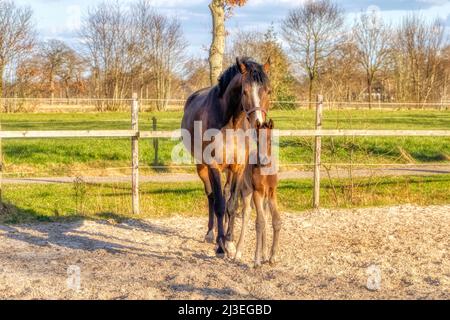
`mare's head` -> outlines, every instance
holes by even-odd
[[[270,58],[266,64],[262,65],[249,58],[236,58],[236,64],[225,71],[219,79],[219,95],[222,96],[228,94],[236,96],[232,100],[236,100],[239,110],[236,112],[244,112],[252,127],[255,128],[257,120],[261,123],[265,122],[266,116],[269,108],[271,91],[268,74],[270,67]]]
[[[274,128],[274,123],[272,119],[267,122],[260,123],[258,119],[256,122],[257,142],[257,151],[258,153],[257,164],[262,166],[266,166],[271,165],[272,149],[272,132]]]

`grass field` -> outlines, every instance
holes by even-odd
[[[40,185],[5,185],[3,191],[4,200],[8,205],[8,210],[0,215],[0,223],[12,223],[42,221],[56,221],[81,218],[96,219],[114,219],[119,220],[129,218],[165,217],[174,215],[191,216],[207,216],[207,204],[201,183],[173,183],[169,184],[149,183],[141,184],[141,213],[138,217],[131,215],[131,205],[130,186],[126,184],[89,185],[84,183]],[[347,179],[335,180],[324,179],[322,186],[321,207],[341,208],[381,206],[403,204],[432,205],[449,203],[450,197],[448,190],[450,175],[428,177],[408,177],[356,179],[353,182]],[[312,199],[312,182],[308,180],[280,181],[279,192],[280,207],[283,212],[300,212],[310,208]]]
[[[107,175],[127,172],[126,168],[130,166],[130,142],[125,139],[21,139],[21,140],[3,140],[3,153],[6,175],[30,176],[73,175]],[[358,163],[375,164],[415,162],[419,163],[446,162],[450,161],[450,138],[397,138],[324,138],[323,163]],[[450,129],[450,111],[421,111],[336,110],[324,112],[324,129]],[[30,114],[0,114],[0,119],[3,130],[73,130],[130,129],[129,113],[32,113]],[[298,164],[308,164],[312,162],[312,138],[283,138],[280,143],[281,165]],[[314,129],[314,111],[302,110],[272,110],[269,116],[275,120],[277,129]],[[150,130],[152,117],[158,118],[158,130],[176,130],[180,125],[182,113],[177,112],[140,113],[140,129]],[[177,142],[162,138],[159,144],[159,152],[158,165],[168,171],[176,171],[181,169],[171,168],[171,149]],[[140,140],[140,157],[141,165],[148,166],[153,164],[154,154],[152,140]],[[106,168],[118,168],[112,170]]]

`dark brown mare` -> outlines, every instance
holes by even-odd
[[[204,161],[203,152],[211,142],[201,139],[207,130],[215,129],[219,131],[225,129],[244,130],[255,128],[257,120],[264,122],[269,106],[269,98],[270,90],[269,79],[267,75],[270,65],[270,61],[263,66],[249,58],[236,59],[236,64],[227,69],[220,77],[218,85],[211,88],[200,90],[189,97],[185,106],[182,127],[190,133],[190,141],[184,141],[185,145],[194,157],[197,165],[197,172],[203,183],[208,200],[209,208],[209,220],[206,240],[214,239],[214,213],[217,221],[218,234],[216,239],[217,247],[216,254],[221,255],[226,254],[233,256],[233,223],[238,204],[238,196],[243,180],[243,175],[248,159],[241,163],[232,164],[215,161]],[[230,190],[230,198],[227,202],[224,195],[222,183],[222,175],[224,171],[232,172],[229,176]],[[228,216],[229,224],[225,235],[224,222],[225,212]]]

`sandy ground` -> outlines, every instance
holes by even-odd
[[[299,214],[284,213],[284,228],[282,232],[281,261],[277,266],[264,265],[261,269],[253,269],[254,229],[252,222],[242,263],[214,257],[213,245],[202,242],[206,225],[206,218],[174,218],[116,223],[112,221],[41,224],[10,226],[0,226],[0,298],[7,299],[259,299],[332,299],[336,298],[391,299],[450,299],[450,205],[422,208],[410,206],[351,210],[324,210]],[[80,283],[77,282],[77,269],[80,273]]]
[[[364,168],[354,168],[352,174],[353,177],[379,177],[402,176],[426,176],[450,174],[450,165],[422,165],[418,166],[410,165],[386,167],[375,167],[370,169]],[[82,177],[56,177],[22,178],[3,178],[1,183],[8,184],[41,184],[64,183],[72,183],[76,180],[81,178],[87,183],[115,183],[130,182],[130,176],[84,176]],[[196,182],[200,181],[197,174],[175,173],[173,174],[157,174],[149,176],[140,176],[140,181],[144,183],[149,182],[163,182],[167,183],[182,182]],[[313,178],[313,172],[301,170],[290,170],[288,171],[281,171],[279,174],[279,180],[294,179],[309,179]],[[349,177],[349,170],[341,169],[334,169],[329,172],[331,178],[344,178]],[[324,177],[329,174],[325,171],[321,172]]]

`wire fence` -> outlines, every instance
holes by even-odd
[[[52,216],[52,211],[77,213],[102,212],[131,212],[129,183],[123,179],[116,181],[91,183],[88,176],[129,176],[131,172],[130,143],[129,139],[104,138],[75,138],[68,137],[60,139],[3,140],[5,162],[3,174],[5,178],[26,178],[52,176],[68,176],[74,178],[62,186],[57,182],[50,188],[24,185],[20,187],[13,183],[4,185],[5,198],[12,203],[22,203],[22,209],[26,209],[28,201],[37,202],[44,213]],[[407,189],[422,184],[425,180],[409,180],[408,176],[418,175],[420,169],[425,177],[433,175],[433,171],[445,172],[450,164],[449,137],[443,137],[331,137],[322,137],[322,173],[324,181],[325,203],[339,206],[375,204],[379,188],[388,180],[376,173],[383,169],[411,168],[410,174],[404,174],[405,178],[392,182],[398,190]],[[53,114],[39,121],[40,116],[12,115],[0,120],[3,130],[92,130],[107,129],[111,130],[130,129],[130,116],[112,113],[114,118],[96,111],[92,118],[79,114],[72,116]],[[160,137],[149,137],[140,141],[140,153],[139,164],[142,175],[168,173],[196,173],[194,164],[178,165],[172,162],[170,151],[177,142]],[[330,108],[331,113],[326,114],[324,128],[368,130],[385,126],[388,120],[394,120],[394,129],[415,129],[411,119],[396,119],[397,113],[386,113],[386,118],[380,118],[380,114],[374,113],[373,122],[368,123],[366,118],[371,112],[354,112],[367,104],[355,103],[355,108]],[[298,136],[285,137],[280,141],[281,155],[281,169],[289,174],[294,170],[311,172],[314,167],[314,134]],[[202,188],[182,185],[178,187],[164,186],[164,174],[159,187],[154,184],[143,183],[141,205],[145,211],[156,213],[162,209],[164,202],[179,199],[181,204],[187,194],[198,193],[198,197],[202,197]],[[297,130],[311,130],[314,126],[314,110],[309,111],[309,102],[295,102],[304,105],[300,108],[275,107],[269,115],[276,117],[276,124],[286,129]],[[160,113],[141,114],[140,130],[174,130],[180,127],[181,113]],[[445,113],[436,113],[437,126],[429,129],[448,130],[450,123]],[[307,190],[311,189],[307,181],[312,180],[305,176],[304,181],[298,184]],[[151,99],[140,103],[144,111],[155,100]],[[80,99],[79,103],[99,103],[97,99]],[[130,100],[123,100],[124,110],[130,112]],[[182,106],[183,100],[172,100],[172,104]],[[30,200],[23,200],[20,195],[30,195]],[[152,117],[157,118],[156,127],[152,125]],[[421,118],[419,125],[423,125],[428,119]],[[183,211],[188,209],[181,207],[173,210]],[[331,105],[324,102],[325,111]],[[39,103],[48,103],[45,98]],[[163,198],[168,194],[172,199]]]
[[[129,111],[129,107],[131,99],[88,98],[87,98],[2,98],[0,101],[0,110],[3,112],[67,112],[94,112],[117,111]],[[396,102],[374,101],[369,103],[368,101],[328,101],[324,100],[324,108],[327,110],[352,109],[396,110],[450,110],[450,101],[424,102]],[[141,107],[142,111],[179,111],[183,110],[186,99],[140,99]],[[308,101],[271,101],[272,108],[276,110],[287,110],[308,109],[312,108],[315,104]]]

